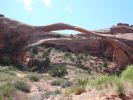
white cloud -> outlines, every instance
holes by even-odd
[[[66,11],[70,12],[71,14],[73,12],[72,8],[69,4],[67,7],[66,5]]]
[[[44,2],[45,7],[50,8],[52,5],[52,0],[43,0],[43,4]]]
[[[33,0],[17,0],[23,3],[23,7],[25,10],[30,12],[33,11],[33,6],[32,8]]]

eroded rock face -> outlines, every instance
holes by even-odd
[[[21,23],[17,22],[13,20],[11,20],[5,17],[0,17],[0,55],[3,56],[7,56],[15,61],[16,61],[16,59],[24,59],[20,57],[24,56],[23,55],[23,52],[25,51],[23,51],[27,43],[27,41],[30,37],[29,38],[32,28],[31,26],[28,26]],[[19,58],[18,57],[19,54]]]
[[[64,38],[60,38],[62,39],[51,40],[53,39],[49,40],[43,41],[42,45],[47,45],[51,46],[66,47],[66,48],[74,53],[88,53],[92,55],[102,56],[103,52],[106,48],[106,46],[102,39],[100,38],[91,38],[89,39],[85,38],[87,39],[79,38],[68,38],[70,39]]]
[[[124,24],[120,23],[116,26],[113,26],[110,30],[110,34],[120,34],[129,33],[133,33],[133,27],[131,27],[127,24]]]
[[[103,31],[97,32],[99,31],[91,31],[78,27],[62,23],[60,23],[44,26],[30,26],[19,22],[8,18],[1,15],[0,18],[0,57],[7,56],[15,62],[19,62],[21,63],[24,61],[25,49],[29,43],[30,44],[31,44],[43,38],[48,37],[50,38],[45,41],[45,40],[38,44],[52,44],[67,47],[74,52],[84,52],[88,51],[90,54],[103,55],[103,51],[104,52],[106,52],[104,55],[109,54],[108,52],[113,52],[108,48],[112,47],[116,52],[115,57],[116,55],[117,62],[120,66],[128,64],[132,62],[133,62],[133,58],[132,53],[133,49],[128,43],[129,41],[131,45],[133,40],[133,39],[128,37],[132,37],[133,29],[133,28],[129,26],[126,24],[118,24],[118,26],[115,26],[110,29],[110,32],[109,30]],[[71,37],[67,36],[71,39],[67,40],[68,39],[62,40],[62,37],[58,36],[57,37],[52,34],[47,34],[48,33],[52,31],[61,30],[67,30],[74,30],[86,34],[86,37],[78,36],[80,37],[70,36]],[[125,36],[125,32],[126,33],[130,33],[130,35],[128,34],[129,36],[122,38],[121,37]],[[121,36],[118,34],[123,34],[122,36]],[[54,37],[57,39],[52,39]],[[109,35],[110,34],[115,34],[113,35]],[[116,34],[117,34],[119,35],[117,37]],[[64,38],[66,38],[65,35]],[[121,57],[121,59],[118,58]],[[104,32],[103,34],[101,33]]]
[[[11,19],[7,18],[2,15],[2,17],[0,17],[0,51],[0,55],[3,56],[10,56],[13,61],[16,57],[17,59],[17,60],[21,61],[25,58],[23,58],[26,46],[30,43],[33,43],[39,40],[39,39],[50,38],[64,38],[67,36],[60,35],[53,32],[45,32],[42,27],[35,27],[24,24]],[[102,39],[101,38],[97,38],[95,37],[92,35],[86,37],[90,39],[81,39],[79,35],[78,39],[77,36],[73,36],[76,38],[70,41],[68,40],[56,41],[50,41],[51,43],[46,42],[46,44],[50,44],[60,46],[65,46],[71,50],[71,51],[76,53],[82,52],[86,52],[95,55],[99,55],[99,57],[102,53],[102,50],[105,48],[102,43],[101,44]],[[92,36],[94,37],[92,38]],[[103,46],[104,48],[102,48]],[[15,61],[16,63],[16,60]]]
[[[19,63],[23,61],[24,61],[25,49],[27,45],[35,42],[45,37],[49,38],[54,37],[58,38],[63,36],[55,33],[46,32],[42,30],[44,29],[42,27],[30,26],[14,20],[8,18],[3,15],[0,15],[0,57],[9,57],[12,61],[13,62],[19,62]]]

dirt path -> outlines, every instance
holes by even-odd
[[[50,91],[61,90],[61,88],[57,86],[52,86],[50,83],[50,81],[42,80],[38,81],[40,82],[34,82],[30,84],[32,85],[31,88],[30,93],[27,94],[30,99],[31,100],[47,100],[50,98],[48,97],[47,99],[47,95],[50,95],[48,93],[52,92]]]

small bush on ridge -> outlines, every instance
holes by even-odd
[[[16,81],[13,85],[15,88],[21,91],[26,92],[30,92],[30,85],[27,83],[23,81]]]
[[[55,67],[48,73],[53,77],[63,77],[66,73],[67,75],[67,71],[66,67]]]

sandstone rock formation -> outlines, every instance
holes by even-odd
[[[2,56],[9,57],[12,61],[12,62],[16,63],[17,62],[22,64],[23,60],[24,62],[25,49],[28,44],[36,42],[39,39],[41,39],[45,37],[45,38],[52,37],[66,37],[64,36],[59,34],[47,32],[44,31],[46,30],[43,30],[43,27],[38,27],[26,25],[22,23],[16,21],[8,18],[6,17],[3,16],[5,15],[0,15],[0,57],[4,57]],[[48,29],[46,28],[48,27],[44,28],[45,29]]]
[[[84,41],[84,42],[80,44],[83,44],[87,46],[88,46],[89,40],[90,40],[90,45],[94,46],[95,49],[99,49],[97,51],[101,50],[100,47],[102,43],[99,43],[99,41],[94,41],[94,39],[99,38],[101,39],[103,43],[108,43],[113,49],[115,57],[115,61],[116,61],[118,66],[122,68],[126,65],[129,64],[133,63],[133,28],[127,25],[124,25],[118,24],[118,26],[115,26],[110,29],[107,33],[109,32],[111,34],[101,34],[101,32],[89,31],[82,28],[61,23],[54,24],[45,26],[30,26],[16,21],[3,16],[0,16],[0,57],[7,56],[15,63],[16,61],[22,64],[24,60],[25,49],[29,43],[30,45],[43,37],[44,38],[49,32],[59,30],[73,30],[86,34],[86,38],[88,38],[87,42]],[[70,41],[66,40],[62,42],[65,43],[61,45],[67,45],[65,44],[71,45],[71,47],[69,46],[70,49],[74,50],[74,47],[78,45],[78,41],[70,42],[72,39],[70,36]],[[54,42],[56,40],[58,45],[60,45],[60,43],[58,43],[62,41],[61,37],[60,40],[58,37],[57,41],[55,38]],[[46,43],[46,40],[45,43],[42,39],[43,42],[37,43],[39,44]],[[47,40],[49,41],[49,42],[54,40],[51,39]],[[93,39],[90,39],[89,36],[93,37]],[[77,47],[83,49],[82,46]],[[83,40],[81,37],[81,41]],[[53,34],[50,35],[53,36]],[[95,44],[95,45],[92,44],[96,43]],[[76,51],[77,49],[77,48],[75,49]]]
[[[85,52],[83,53],[88,53],[92,55],[94,55],[101,56],[103,53],[104,49],[104,45],[106,46],[104,42],[102,45],[102,41],[99,37],[99,39],[92,38],[88,39],[84,38],[86,39],[82,38],[64,38],[56,39],[58,38],[54,38],[50,39],[46,39],[38,41],[38,42],[31,45],[29,46],[44,45],[59,47],[66,47],[66,49],[67,49],[74,53],[81,53]]]
[[[120,23],[116,26],[111,27],[110,32],[112,34],[120,34],[124,33],[122,34],[127,33],[133,33],[133,28],[129,26],[128,27],[128,23],[127,25],[125,24],[120,24]]]
[[[118,26],[116,26],[116,31],[114,31],[114,33],[112,33],[117,35],[103,34],[101,34],[94,32],[89,31],[81,28],[69,25],[63,24],[53,24],[53,26],[56,26],[56,28],[55,30],[66,29],[70,29],[78,31],[84,33],[86,33],[86,35],[91,34],[95,37],[97,37],[97,36],[102,38],[102,40],[103,40],[107,43],[113,48],[114,52],[115,60],[117,64],[117,66],[118,66],[123,69],[125,65],[126,66],[128,64],[129,64],[133,63],[133,48],[132,44],[133,40],[133,33],[123,33],[126,32],[132,32],[132,28],[131,27],[127,27],[123,26],[122,27]],[[119,34],[115,33],[116,32],[119,32]],[[52,30],[53,29],[49,30],[52,31]],[[111,29],[110,32],[111,34]],[[118,31],[117,29],[118,27]],[[121,33],[122,31],[122,35]],[[58,26],[58,29],[57,27]],[[62,26],[64,27],[61,27]]]

